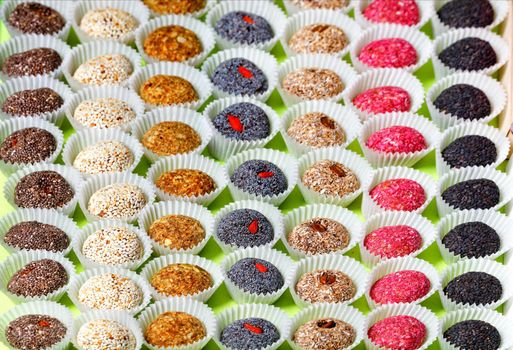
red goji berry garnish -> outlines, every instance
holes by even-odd
[[[255,22],[250,16],[244,15],[242,18],[243,20],[249,24],[254,24]]]
[[[274,176],[274,173],[269,171],[270,172],[262,172],[258,173],[258,176],[261,178],[268,178]]]
[[[250,233],[254,234],[258,232],[258,221],[259,220],[255,219],[249,224],[248,229]]]
[[[233,130],[237,131],[238,132],[243,132],[244,128],[244,127],[239,118],[236,116],[229,114],[227,117],[229,123]]]
[[[50,325],[50,323],[44,320],[40,320],[39,322],[38,320],[38,325],[41,327],[49,327]]]
[[[242,66],[239,66],[238,68],[238,72],[245,78],[253,78],[253,73],[248,69]]]
[[[254,333],[260,334],[264,333],[263,332],[262,328],[252,325],[248,323],[244,323],[243,326],[245,328],[250,331]]]
[[[261,272],[267,272],[268,270],[268,268],[264,266],[265,265],[259,263],[255,263],[255,268]]]
[[[324,285],[330,285],[336,282],[336,276],[329,272],[324,272],[326,273],[322,273],[319,279],[320,279],[320,283]]]

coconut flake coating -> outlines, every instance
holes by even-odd
[[[341,146],[346,140],[345,130],[333,119],[324,113],[316,112],[311,112],[303,115],[293,120],[290,125],[286,133],[297,142],[315,148],[335,146]]]
[[[336,96],[342,92],[345,86],[339,75],[330,69],[318,68],[301,68],[287,74],[284,78],[282,82],[283,89],[289,93],[298,97],[304,100],[325,100]]]
[[[5,329],[5,336],[8,342],[14,349],[35,350],[47,349],[60,342],[65,337],[67,330],[66,326],[56,318],[47,315],[39,314],[27,314],[18,317],[10,322]]]
[[[274,36],[274,32],[268,21],[263,17],[252,13],[241,11],[232,11],[222,16],[216,23],[214,29],[218,35],[226,39],[235,43],[248,45],[262,43],[271,40]]]
[[[442,91],[433,102],[436,108],[441,111],[465,120],[478,120],[489,116],[492,110],[490,101],[485,93],[475,86],[467,84],[455,84]]]
[[[274,238],[274,230],[270,221],[261,212],[251,209],[237,209],[225,215],[218,224],[216,234],[219,240],[226,244],[238,247],[250,247],[261,246],[270,243]]]
[[[294,51],[298,53],[316,53],[333,54],[342,51],[349,44],[349,40],[343,30],[335,25],[319,23],[307,25],[292,35],[288,43],[289,47]]]
[[[127,102],[114,98],[98,98],[82,101],[76,108],[73,115],[74,119],[85,127],[110,128],[120,127],[132,121],[136,118],[136,114]]]
[[[425,325],[417,319],[411,316],[403,315],[391,316],[377,322],[369,328],[367,334],[370,340],[376,345],[383,348],[398,350],[414,350],[421,347],[427,335],[427,330]]]
[[[489,179],[482,178],[480,179],[473,179],[460,182],[453,185],[444,190],[442,194],[442,199],[453,208],[462,210],[467,209],[489,209],[500,203],[500,190],[495,182]]]
[[[326,196],[336,196],[341,197],[355,192],[360,189],[361,185],[357,175],[348,167],[341,163],[331,160],[323,160],[315,163],[306,170],[303,175],[301,180],[304,185],[311,190]]]
[[[498,301],[502,297],[503,291],[502,284],[498,278],[490,274],[483,272],[472,272],[474,271],[461,274],[450,281],[443,289],[444,294],[451,300],[454,302],[462,304],[468,304],[473,306],[478,305],[486,305]]]
[[[30,164],[40,162],[48,159],[57,150],[57,142],[54,136],[49,131],[35,127],[29,127],[15,131],[6,137],[0,144],[0,160],[1,160],[7,163]]]
[[[62,59],[59,53],[53,49],[41,47],[13,54],[4,60],[2,67],[2,72],[10,77],[29,76],[33,76],[50,74],[60,67]]]
[[[437,12],[437,14],[441,22],[452,28],[483,27],[490,25],[493,23],[495,16],[494,10],[489,0],[451,0],[442,6]]]
[[[431,285],[430,281],[426,275],[420,271],[408,270],[401,270],[403,271],[394,272],[386,275],[375,282],[370,289],[370,296],[377,304],[405,303],[411,303],[425,296],[430,291]]]
[[[303,8],[308,9],[330,9],[332,10],[341,9],[348,6],[349,2],[348,0],[291,0],[292,3]]]
[[[349,301],[355,296],[357,290],[356,286],[351,277],[340,271],[336,270],[321,269],[305,273],[300,277],[295,286],[295,291],[300,298],[311,303],[337,303]]]
[[[92,174],[111,173],[127,171],[134,162],[134,155],[126,145],[118,141],[101,141],[93,145],[87,147],[80,151],[73,162],[73,166],[83,173]]]
[[[256,105],[246,102],[240,102],[232,105],[226,108],[216,115],[212,122],[217,131],[227,138],[243,141],[261,140],[269,136],[271,131],[271,127],[269,118],[263,109]]]
[[[458,70],[473,71],[477,71],[485,69],[494,65],[497,63],[497,54],[489,42],[476,37],[466,37],[455,42],[446,48],[439,54],[439,58],[445,66]]]
[[[277,327],[271,322],[261,318],[247,318],[237,320],[226,326],[222,331],[220,336],[220,340],[222,344],[231,349],[246,350],[257,350],[266,348],[276,342],[280,339],[280,333]]]
[[[388,38],[386,39],[376,40],[364,46],[360,52],[358,57],[360,61],[371,67],[380,68],[402,68],[412,66],[416,64],[418,59],[417,52],[414,46],[406,40],[401,38]]]
[[[344,349],[353,344],[356,338],[356,330],[349,324],[341,320],[332,318],[322,318],[309,321],[299,327],[294,333],[292,339],[294,343],[295,343],[305,350],[323,350]]]
[[[402,126],[398,125],[382,129],[375,132],[366,140],[366,146],[374,151],[386,153],[409,153],[418,152],[427,149],[427,144],[423,135],[418,131],[412,127]]]
[[[350,239],[350,234],[347,228],[341,223],[332,219],[320,217],[316,217],[305,221],[295,226],[286,238],[291,247],[307,254],[322,254],[329,253],[341,250],[348,246]]]
[[[133,71],[132,63],[130,61],[127,57],[121,54],[108,54],[106,55],[96,56],[81,64],[74,72],[73,77],[75,79],[80,83],[87,85],[99,86],[104,85],[119,85],[126,81],[129,78]]]
[[[409,93],[402,88],[394,86],[382,86],[384,87],[371,88],[357,95],[352,101],[356,108],[360,109],[362,111],[376,114],[394,112],[408,112],[411,107],[411,98]]]
[[[443,336],[447,342],[460,349],[477,350],[496,350],[500,348],[502,340],[501,334],[496,327],[489,323],[481,320],[465,320],[456,323],[443,332]]]
[[[420,12],[417,4],[415,0],[375,0],[367,6],[363,12],[364,17],[368,19],[369,21],[377,23],[392,23],[410,26],[418,24],[420,20]]]
[[[120,9],[111,7],[104,8],[98,8],[89,10],[82,18],[80,22],[80,28],[86,33],[94,38],[109,39],[118,39],[136,30],[139,24],[136,18],[129,13]]]
[[[205,327],[201,321],[194,316],[184,312],[173,312],[167,311],[156,317],[146,328],[144,336],[148,344],[161,348],[166,347],[178,347],[196,343],[208,335]]]
[[[488,256],[494,254],[500,250],[501,246],[501,240],[495,229],[482,222],[474,221],[460,224],[451,229],[442,239],[443,245],[451,252],[462,257],[472,258],[476,258]]]
[[[45,296],[58,290],[66,285],[69,280],[69,275],[61,263],[51,259],[42,259],[30,262],[12,275],[8,282],[6,287],[9,292],[15,295],[25,297],[38,297]]]
[[[30,116],[35,116],[41,114],[50,113],[59,109],[64,103],[63,98],[54,90],[45,87],[45,88],[30,89],[19,91],[7,97],[2,106],[2,112],[10,115],[19,117]]]
[[[50,7],[36,2],[23,2],[18,4],[8,16],[7,20],[9,24],[20,31],[25,34],[37,34],[50,35],[58,33],[66,24],[65,18],[57,11]]]
[[[403,225],[399,225],[395,226],[385,226],[377,229],[369,233],[364,240],[364,245],[366,249],[374,255],[384,258],[391,258],[405,256],[410,254],[420,249],[423,243],[422,237],[417,230],[409,226]]]
[[[494,163],[497,159],[497,150],[494,142],[484,136],[478,135],[466,135],[456,139],[447,146],[442,152],[443,159],[453,168],[457,168],[473,166],[486,166]]]
[[[371,198],[382,208],[387,210],[404,211],[414,211],[421,207],[426,202],[426,194],[422,186],[417,182],[413,180],[404,178],[394,179],[386,180],[375,186],[370,192]]]
[[[248,293],[255,294],[270,294],[278,291],[284,284],[284,278],[276,266],[265,260],[254,258],[243,258],[235,263],[227,272],[227,277],[239,288]]]
[[[263,196],[275,196],[286,191],[288,187],[288,182],[287,178],[281,169],[276,165],[268,161],[262,160],[248,160],[235,169],[230,179],[234,185],[243,191],[256,195]]]
[[[24,221],[11,226],[5,234],[3,239],[6,244],[17,249],[30,250],[44,250],[54,252],[62,252],[70,245],[70,239],[64,231],[53,225],[41,223],[36,221]]]
[[[90,198],[88,202],[87,208],[90,213],[105,219],[126,219],[139,213],[147,203],[146,194],[136,185],[128,183],[120,183],[106,186],[96,191]]]
[[[235,95],[247,95],[262,94],[268,90],[268,79],[264,72],[255,64],[249,60],[244,58],[233,58],[223,62],[216,67],[211,77],[211,80],[214,85],[221,90],[227,93]]]
[[[83,324],[80,328],[77,334],[77,344],[84,350],[136,350],[136,339],[132,331],[117,321],[106,319],[96,319]]]
[[[17,206],[23,208],[41,208],[52,209],[60,208],[64,206],[74,198],[75,191],[62,175],[54,171],[35,171],[21,178],[16,185],[14,192],[14,201]]]

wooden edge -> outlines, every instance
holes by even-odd
[[[513,9],[510,9],[507,17],[501,29],[501,36],[509,43],[510,53],[510,58],[505,66],[500,73],[500,80],[506,90],[507,98],[507,102],[504,110],[499,117],[499,128],[503,133],[507,135],[513,145],[513,132],[511,129],[513,122]],[[510,150],[510,157],[513,152],[513,146]]]

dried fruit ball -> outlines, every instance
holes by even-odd
[[[455,84],[442,91],[434,101],[433,103],[438,110],[464,120],[478,120],[487,117],[492,111],[490,102],[486,94],[481,90],[473,85],[463,84]]]
[[[416,64],[418,59],[417,52],[414,46],[406,40],[401,38],[388,38],[373,41],[363,47],[358,55],[358,59],[362,62],[371,67],[378,68],[402,68],[412,66]]]
[[[426,194],[422,186],[417,182],[413,180],[404,178],[392,179],[386,180],[375,186],[370,192],[371,198],[382,208],[387,210],[404,211],[414,211],[420,208],[426,201]]]
[[[207,334],[205,327],[201,321],[194,316],[184,312],[172,312],[168,311],[161,314],[154,319],[147,327],[144,335],[147,342],[151,345],[157,347],[179,347],[195,343],[204,338]]]
[[[307,113],[293,120],[290,125],[286,133],[297,142],[311,147],[316,148],[335,146],[339,146],[346,142],[346,137],[344,129],[332,118],[324,113],[316,112],[310,112],[312,113]]]
[[[348,229],[340,222],[327,218],[317,217],[305,221],[295,226],[287,237],[287,241],[291,247],[300,251],[306,254],[322,254],[334,252],[341,250],[347,247],[351,238]]]
[[[497,301],[502,297],[503,289],[501,282],[497,277],[484,272],[468,272],[460,275],[451,280],[443,289],[444,294],[451,300],[456,303],[474,305],[485,305],[493,303]]]
[[[445,247],[454,254],[469,258],[477,258],[491,255],[499,251],[501,246],[501,240],[495,229],[484,223],[475,221],[476,222],[469,222],[457,225],[453,228],[443,237],[442,242]]]
[[[54,171],[35,171],[21,178],[17,184],[14,191],[14,201],[17,206],[23,208],[39,208],[56,209],[64,206],[73,199],[75,192],[63,176]]]
[[[5,336],[8,342],[14,349],[33,350],[47,349],[51,348],[62,340],[65,336],[68,330],[62,322],[56,318],[47,315],[39,314],[27,314],[18,317],[14,320],[10,321],[5,330]]]
[[[480,320],[466,320],[456,323],[443,332],[443,336],[445,340],[458,349],[475,350],[496,350],[500,348],[502,341],[500,332],[490,323]]]
[[[5,243],[10,246],[18,249],[29,250],[44,250],[54,252],[62,252],[70,245],[70,239],[64,231],[53,225],[41,223],[36,221],[24,221],[11,226],[3,238]]]
[[[493,23],[495,16],[494,10],[489,0],[451,0],[443,5],[437,12],[437,14],[441,22],[452,28],[483,27],[489,26]]]
[[[235,169],[230,179],[234,185],[243,191],[252,194],[262,196],[271,196],[278,195],[286,191],[288,186],[288,182],[287,178],[281,169],[271,162],[263,160],[248,160]]]
[[[53,72],[61,66],[62,59],[59,53],[53,49],[41,47],[42,48],[36,48],[13,54],[4,60],[2,67],[2,72],[10,77],[28,76],[45,75]]]
[[[198,95],[193,85],[187,80],[181,77],[172,75],[155,75],[144,82],[139,89],[139,95],[146,103],[154,105],[169,105],[189,103],[196,101],[199,99]]]
[[[288,44],[291,49],[297,53],[313,53],[334,54],[339,52],[348,46],[349,40],[343,30],[337,26],[330,24],[316,23],[305,26],[291,36]]]
[[[194,197],[206,195],[214,191],[217,186],[214,180],[207,174],[202,171],[194,169],[178,169],[172,171],[166,172],[159,176],[155,183],[157,188],[170,195],[184,197]]]
[[[330,9],[332,10],[341,9],[348,6],[349,2],[348,0],[291,0],[292,3],[303,8],[308,9]]]
[[[234,95],[256,95],[265,93],[269,86],[268,79],[263,71],[256,64],[249,60],[244,58],[234,58],[232,59],[228,59],[217,66],[212,74],[211,79],[212,83],[219,89],[227,93]]]
[[[423,135],[414,128],[405,126],[394,126],[390,127],[384,128],[373,133],[366,141],[366,146],[374,151],[386,153],[409,153],[418,152],[427,149],[427,144]]]
[[[324,196],[335,196],[342,197],[355,192],[360,189],[361,185],[357,175],[349,168],[341,163],[330,160],[323,160],[315,163],[307,169],[305,171],[301,180],[304,186]]]
[[[235,263],[227,272],[227,277],[239,288],[249,293],[256,294],[268,294],[276,292],[284,286],[284,278],[278,268],[271,263],[265,260],[254,258],[243,258]]]
[[[248,102],[240,102],[232,105],[219,112],[213,120],[213,124],[219,133],[227,138],[242,141],[250,141],[263,139],[269,136],[271,132],[271,127],[269,118],[264,110],[258,106]]]
[[[55,91],[49,88],[38,88],[36,89],[24,90],[16,92],[6,98],[2,106],[2,112],[14,116],[33,116],[41,114],[50,113],[59,109],[64,103],[63,98]]]
[[[464,210],[465,209],[487,209],[492,208],[500,203],[500,191],[496,183],[490,179],[482,178],[480,179],[473,179],[460,182],[453,185],[444,190],[442,194],[442,199],[449,205],[456,209]]]
[[[237,209],[224,216],[218,223],[216,234],[219,240],[226,244],[238,247],[252,247],[265,245],[273,241],[274,237],[274,230],[270,221],[261,212],[251,209]]]
[[[105,219],[127,219],[139,213],[147,203],[146,195],[141,188],[136,185],[128,183],[115,183],[117,184],[108,185],[94,192],[90,198],[87,205],[87,210],[92,214]]]
[[[221,343],[227,347],[233,349],[245,349],[249,350],[254,349],[262,349],[267,348],[276,342],[280,339],[280,333],[277,327],[272,323],[264,319],[251,317],[253,318],[240,319],[231,323],[224,328],[221,333],[220,338]]]
[[[120,323],[116,321],[108,319],[95,319],[82,325],[79,329],[77,335],[77,342],[82,350],[116,349],[119,350],[135,350],[137,345],[137,341],[132,331]]]
[[[320,269],[303,274],[295,285],[295,291],[300,298],[311,303],[336,303],[350,301],[355,295],[357,290],[355,284],[351,278],[343,272],[336,270]]]
[[[446,48],[439,54],[439,58],[443,64],[453,69],[471,71],[477,71],[485,69],[494,65],[497,63],[497,55],[493,48],[489,42],[476,37],[468,37],[457,41]]]
[[[442,156],[445,162],[450,165],[451,168],[458,168],[474,166],[486,166],[494,163],[497,159],[497,150],[494,142],[485,136],[477,135],[467,135],[458,138],[451,142],[442,152]]]
[[[25,164],[37,163],[48,159],[57,150],[57,142],[54,136],[46,130],[35,127],[29,127],[15,131],[5,138],[0,145],[0,159],[6,163]]]
[[[311,350],[322,350],[343,349],[347,348],[353,344],[356,338],[356,330],[349,324],[341,320],[332,318],[322,318],[309,321],[299,327],[294,333],[292,339],[295,344],[299,345],[302,349]]]
[[[80,28],[87,34],[95,38],[106,39],[119,39],[128,34],[135,31],[139,24],[136,18],[132,14],[117,8],[108,7],[104,8],[96,8],[88,11],[82,18],[80,22]]]
[[[366,249],[374,255],[384,258],[391,258],[405,256],[410,254],[420,249],[423,243],[422,237],[417,230],[412,227],[405,225],[398,225],[394,226],[385,226],[377,229],[369,233],[364,240],[364,245]]]
[[[411,98],[408,92],[402,88],[394,86],[382,86],[384,87],[371,88],[357,95],[352,101],[356,108],[364,112],[376,114],[394,112],[406,112],[410,110],[411,106]]]
[[[178,25],[171,25],[160,27],[148,34],[144,41],[143,46],[144,52],[150,57],[160,61],[182,62],[190,59],[200,54],[203,50],[201,42],[196,33],[189,29]]]
[[[340,76],[335,72],[333,70],[321,68],[301,68],[287,74],[284,78],[282,82],[283,89],[289,93],[298,97],[304,100],[325,100],[339,95],[343,90],[345,86]]]
[[[233,11],[222,16],[216,23],[214,29],[218,35],[229,41],[239,44],[249,45],[267,42],[274,37],[274,32],[271,26],[264,17],[252,13],[241,11]]]
[[[205,238],[206,233],[200,221],[188,216],[180,215],[166,215],[155,220],[150,226],[148,230],[149,237],[159,244],[170,249],[183,250],[191,249],[199,244]]]
[[[207,3],[207,0],[175,0],[171,1],[153,0],[143,0],[144,4],[151,10],[161,15],[164,14],[190,14],[204,9]]]
[[[420,321],[414,317],[405,315],[400,315],[398,316],[391,316],[377,322],[369,328],[367,334],[370,340],[377,346],[388,349],[401,350],[414,350],[420,348],[424,342],[427,334],[426,326]]]
[[[12,294],[23,297],[36,297],[45,296],[58,290],[66,285],[69,280],[69,276],[62,264],[54,260],[48,259],[42,259],[30,262],[13,274],[7,284],[7,290]]]
[[[66,22],[65,18],[60,13],[48,6],[35,2],[23,2],[18,4],[10,14],[7,19],[10,25],[25,34],[37,34],[50,35],[58,33],[65,26]]]
[[[405,303],[412,303],[429,293],[431,286],[429,278],[423,273],[419,271],[409,270],[400,271],[388,274],[376,281],[372,286],[370,290],[370,296],[377,304]]]
[[[403,0],[399,1],[395,0],[374,0],[367,6],[363,12],[365,18],[372,22],[379,23],[392,23],[410,26],[413,26],[419,23],[420,19],[420,12],[417,4],[415,0]]]
[[[187,153],[192,151],[200,146],[202,141],[201,137],[196,130],[186,123],[175,121],[165,121],[154,125],[146,131],[142,137],[141,142],[147,149],[159,156],[169,156],[183,153]]]
[[[160,269],[150,277],[150,284],[154,287],[157,292],[171,297],[182,296],[188,296],[200,293],[208,289],[212,286],[212,279],[210,274],[206,270],[199,266],[191,264],[175,263],[166,266]]]

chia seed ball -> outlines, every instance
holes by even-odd
[[[500,191],[496,183],[489,179],[482,178],[463,181],[451,186],[442,193],[442,199],[448,204],[457,209],[463,210],[466,209],[488,209],[497,205],[500,201]]]
[[[384,226],[373,231],[366,236],[364,240],[364,244],[365,248],[374,255],[384,258],[391,258],[405,256],[410,254],[418,250],[422,247],[422,237],[417,230],[409,226],[403,225],[399,225],[395,226]]]
[[[502,297],[503,289],[501,282],[494,276],[484,272],[468,272],[460,275],[451,280],[445,287],[443,290],[444,294],[451,300],[458,303],[474,305],[486,305],[498,301]]]
[[[412,303],[428,294],[431,287],[431,283],[428,277],[423,273],[419,271],[409,270],[403,270],[396,272],[390,273],[377,280],[372,286],[370,290],[370,296],[375,302],[380,304],[401,303]]]
[[[4,237],[4,242],[8,245],[17,249],[32,250],[44,250],[54,252],[62,252],[69,246],[70,240],[64,231],[53,225],[46,224],[35,221],[25,221],[12,226],[7,232]]]
[[[288,186],[288,182],[286,176],[280,168],[271,162],[263,160],[248,160],[240,165],[233,173],[230,178],[233,184],[243,191],[256,195],[267,196],[271,196],[278,195],[286,190]]]
[[[489,25],[494,21],[495,15],[494,10],[489,1],[490,0],[452,0],[443,5],[437,12],[440,21],[449,27],[454,28],[481,27],[485,27]]]
[[[253,258],[244,258],[235,263],[229,270],[227,273],[228,278],[239,288],[249,293],[256,294],[269,294],[277,291],[284,286],[284,279],[281,273],[276,266],[269,262],[261,259]]]
[[[231,212],[222,218],[218,225],[216,234],[219,239],[226,244],[234,245],[238,247],[250,247],[261,246],[271,242],[274,237],[274,231],[271,222],[262,214],[256,210],[248,209],[239,209]]]
[[[5,330],[5,336],[10,345],[15,349],[34,350],[48,349],[59,342],[65,337],[67,330],[66,326],[56,318],[47,315],[35,314],[27,314],[10,321]]]
[[[215,25],[215,30],[217,34],[226,39],[235,43],[248,45],[262,43],[271,40],[274,36],[273,29],[265,18],[252,13],[241,11],[234,11],[226,14],[219,19]]]
[[[58,93],[49,88],[37,88],[39,89],[25,90],[17,92],[6,98],[2,107],[2,112],[15,116],[29,116],[52,112],[58,109],[63,105],[64,101]]]
[[[414,46],[406,40],[401,38],[388,38],[373,41],[363,47],[358,55],[358,59],[370,67],[381,68],[400,68],[412,66],[417,63],[417,52]]]
[[[62,59],[58,52],[49,48],[36,48],[11,55],[4,62],[2,68],[3,73],[10,77],[29,76],[43,75],[51,73],[57,69],[62,64]]]
[[[10,14],[7,20],[11,26],[26,34],[40,34],[49,35],[57,33],[64,27],[66,22],[62,15],[52,8],[36,2],[25,2],[18,4]]]
[[[352,102],[355,106],[357,108],[362,111],[375,114],[393,112],[408,112],[411,107],[411,98],[408,92],[402,88],[395,86],[383,86],[369,89],[357,95]]]
[[[233,104],[222,111],[214,118],[213,123],[218,132],[228,138],[243,141],[248,141],[264,139],[270,135],[271,128],[268,116],[263,109],[251,103],[245,102]]]
[[[263,94],[268,88],[268,79],[263,71],[255,64],[249,60],[242,58],[235,58],[224,61],[216,67],[211,77],[211,79],[214,85],[221,90],[227,93],[235,95],[244,95]]]
[[[370,340],[377,346],[381,348],[403,350],[414,350],[421,347],[427,335],[427,330],[425,325],[415,317],[403,315],[389,317],[377,322],[369,328],[367,334]]]
[[[486,94],[480,89],[468,84],[456,84],[444,90],[443,90],[433,103],[437,109],[441,111],[465,120],[478,120],[487,117],[491,112],[491,104]]]
[[[220,340],[222,344],[231,349],[246,350],[257,350],[266,348],[276,342],[280,339],[280,332],[274,324],[262,318],[247,318],[238,320],[230,324],[223,329],[220,336]]]
[[[458,349],[473,350],[495,350],[500,348],[502,339],[498,330],[490,323],[480,320],[466,320],[457,323],[448,328],[443,334],[443,338]]]
[[[16,184],[14,196],[14,201],[17,206],[23,208],[44,208],[51,209],[59,208],[65,205],[74,197],[75,193],[73,189],[67,181],[58,173],[54,171],[36,171],[25,176]]]
[[[59,262],[49,259],[40,259],[42,260],[33,261],[29,263],[15,273],[10,279],[7,285],[7,290],[14,295],[25,297],[37,297],[47,295],[65,286],[69,282],[69,277],[64,267]]]
[[[374,151],[386,153],[410,153],[417,152],[427,149],[427,144],[425,138],[419,131],[411,127],[397,125],[379,130],[373,133],[366,141],[366,146]]]
[[[453,168],[458,168],[474,166],[486,166],[494,163],[497,159],[497,150],[494,142],[486,137],[478,135],[467,135],[456,139],[447,146],[442,152],[443,159]]]
[[[417,4],[415,0],[403,0],[399,1],[395,0],[374,0],[367,6],[363,12],[364,17],[368,20],[375,23],[392,23],[410,26],[416,25],[420,20],[420,12]]]
[[[443,64],[451,68],[459,70],[476,71],[482,70],[497,64],[497,55],[490,43],[477,37],[468,37],[457,41],[446,48],[439,54],[439,58]]]
[[[443,237],[442,242],[445,247],[454,254],[469,258],[477,258],[492,255],[500,250],[501,242],[500,237],[494,229],[486,224],[481,222],[467,222],[456,226],[453,228]]]
[[[14,132],[5,138],[0,145],[0,159],[7,163],[16,163],[29,164],[43,161],[51,156],[55,151],[57,147],[57,142],[54,136],[46,130],[34,127],[29,127]]]

